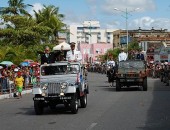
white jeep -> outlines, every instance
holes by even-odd
[[[33,88],[33,94],[35,95],[34,98],[33,96],[35,113],[39,115],[43,114],[43,111],[44,107],[48,106],[52,109],[54,109],[55,108],[57,104],[64,104],[65,107],[69,109],[72,113],[76,114],[78,112],[79,104],[79,100],[80,102],[80,107],[85,108],[87,104],[87,95],[89,92],[88,88],[88,84],[86,76],[84,73],[84,67],[81,67],[81,63],[77,62],[72,62],[62,61],[64,62],[60,62],[49,64],[47,64],[41,65],[40,70],[40,81]]]

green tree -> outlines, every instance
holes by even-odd
[[[62,29],[66,27],[66,24],[63,23],[64,15],[59,13],[59,7],[56,7],[52,5],[46,6],[44,4],[44,8],[43,9],[38,11],[39,12],[34,11],[35,13],[36,20],[38,24],[44,25],[47,26],[52,29],[52,33],[53,35],[51,36],[53,41],[56,42],[57,42],[57,41],[59,38],[59,33],[65,33],[66,29]]]
[[[9,6],[7,7],[1,8],[0,12],[4,15],[4,14],[17,15],[23,15],[30,16],[31,18],[31,16],[26,10],[27,6],[28,7],[33,5],[27,4],[26,5],[23,1],[25,0],[9,0],[8,3]]]
[[[128,45],[128,49],[129,51],[132,50],[139,50],[140,48],[138,41],[135,39],[133,39],[132,42],[131,41]]]
[[[2,29],[0,29],[0,36],[4,42],[4,43],[8,44],[19,45],[23,44],[26,46],[37,44],[39,44],[43,41],[48,41],[49,37],[48,38],[48,34],[52,32],[52,31],[49,27],[40,25],[41,24],[37,24],[35,20],[31,18],[29,18],[25,16],[18,16],[20,15],[15,16],[3,15],[2,17],[6,24],[6,28]],[[8,24],[9,23],[11,24]]]

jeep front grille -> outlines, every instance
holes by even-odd
[[[123,74],[123,77],[139,77],[139,74],[134,73],[131,73],[127,74]]]
[[[57,95],[61,92],[60,88],[60,84],[58,83],[48,83],[48,89],[47,87],[48,91],[48,96],[52,96]]]

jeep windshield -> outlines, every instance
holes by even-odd
[[[124,62],[119,62],[119,68],[128,68],[126,69],[131,68],[144,68],[144,64],[143,61],[122,61]]]
[[[79,65],[75,64],[71,64],[67,65],[58,65],[44,66],[41,67],[41,75],[45,76],[48,75],[59,75],[70,74],[74,74],[79,73],[80,69]]]

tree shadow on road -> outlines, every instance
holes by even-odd
[[[147,113],[147,118],[145,124],[142,125],[144,126],[138,127],[138,129],[151,130],[149,129],[158,130],[166,130],[170,129],[170,95],[170,86],[166,86],[163,82],[162,83],[159,79],[157,80],[148,81],[148,94],[152,94],[153,97],[151,105],[148,110]],[[148,102],[147,99],[143,102],[144,107],[148,105],[147,102]]]

